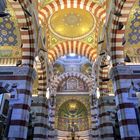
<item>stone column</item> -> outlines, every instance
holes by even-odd
[[[100,139],[105,140],[114,140],[113,128],[113,124],[110,118],[110,113],[108,112],[116,110],[115,109],[115,104],[114,97],[108,96],[102,96],[104,97],[100,97],[98,102],[99,116],[98,115],[99,123],[99,131]]]
[[[47,138],[47,129],[48,125],[47,127],[48,123],[47,125],[48,119],[48,102],[46,98],[47,97],[39,96],[35,98],[38,98],[36,99],[33,98],[33,102],[31,108],[32,106],[32,111],[36,112],[35,113],[35,118],[34,127],[34,131],[33,140],[46,140]]]
[[[34,100],[33,99],[32,108],[36,113],[36,120],[34,124],[34,132],[33,139],[36,140],[46,140],[47,138],[48,117],[48,101],[46,97],[47,87],[47,79],[45,62],[44,60],[40,58],[37,62],[37,67],[36,65],[37,69],[38,79],[38,100]]]
[[[49,132],[48,136],[49,140],[56,140],[57,139],[57,135],[55,129],[55,111],[56,103],[56,99],[55,95],[51,95],[50,99],[49,108],[49,115],[48,113],[49,117],[49,123],[50,125]]]
[[[117,66],[113,68],[112,67],[111,76],[113,80],[115,96],[116,96],[115,98],[116,102],[118,119],[119,121],[119,125],[121,137],[122,140],[139,140],[140,138],[140,134],[137,121],[135,109],[135,105],[138,101],[137,102],[137,98],[135,98],[135,94],[137,89],[137,86],[139,90],[140,76],[140,66]]]
[[[10,106],[11,112],[8,117],[9,118],[8,131],[8,137],[7,139],[11,140],[15,140],[19,139],[26,140],[27,138],[28,126],[29,118],[29,114],[31,103],[32,84],[35,74],[35,70],[27,66],[25,67],[1,67],[0,70],[0,82],[5,82],[9,84],[9,85],[15,83],[16,83],[16,89],[13,89],[16,91],[12,91],[12,93],[10,101]]]
[[[108,59],[108,55],[106,55],[106,54],[102,56],[102,59],[99,72],[99,84],[100,96],[98,104],[99,114],[98,118],[99,120],[99,134],[101,139],[106,140],[114,140],[113,127],[113,125],[109,118],[110,114],[107,111],[108,109],[114,107],[115,105],[115,101],[114,104],[110,104],[106,102],[110,100],[110,96],[109,95],[110,91],[108,85],[109,79],[110,81],[109,77],[108,72],[109,74],[109,66],[110,68],[109,63],[110,63]]]
[[[98,140],[98,103],[96,95],[94,94],[96,94],[95,92],[92,96],[91,94],[91,128],[90,139],[93,140]]]

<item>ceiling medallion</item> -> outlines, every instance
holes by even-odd
[[[66,9],[60,10],[54,13],[49,19],[49,28],[52,33],[60,38],[68,40],[77,39],[81,39],[88,36],[90,34],[94,31],[96,23],[95,17],[89,12],[81,9],[68,8],[70,9]]]
[[[65,24],[73,27],[74,26],[79,26],[82,19],[82,17],[78,14],[76,14],[72,12],[67,15],[66,13],[63,20]]]

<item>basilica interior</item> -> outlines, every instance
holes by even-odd
[[[0,0],[0,140],[140,140],[140,0]]]

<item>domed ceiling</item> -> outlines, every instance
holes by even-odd
[[[87,36],[88,35],[94,30],[96,23],[96,21],[93,15],[92,15],[88,12],[84,10],[78,9],[70,8],[68,9],[64,9],[54,13],[50,18],[49,21],[49,27],[50,29],[53,33],[61,38],[66,39],[72,39],[72,38],[76,39],[80,39]]]
[[[50,62],[53,62],[57,58],[68,53],[75,53],[79,55],[89,57],[90,61],[95,61],[96,56],[97,58],[98,48],[98,36],[100,36],[100,29],[102,29],[103,25],[105,22],[106,12],[106,8],[107,4],[106,0],[94,0],[84,1],[80,0],[72,1],[65,1],[61,2],[61,0],[56,1],[52,0],[38,0],[39,4],[38,3],[39,15],[40,23],[44,31],[48,30],[45,32],[47,41],[47,46],[46,46],[50,53],[49,54],[49,58]],[[90,45],[90,48],[86,47]],[[96,52],[94,54],[94,52],[96,48]]]
[[[76,100],[70,100],[66,102],[60,107],[59,114],[58,115],[62,117],[73,117],[71,118],[76,117],[76,118],[79,117],[87,117],[85,116],[89,114],[88,113],[86,107],[80,102]]]
[[[42,8],[46,6],[46,4],[48,4],[56,0],[38,0],[38,1],[40,4],[40,8]],[[107,1],[105,0],[90,0],[88,1],[92,1],[100,5],[101,5],[105,2]]]
[[[74,99],[70,100],[69,100],[65,102],[61,105],[59,110],[58,113],[58,123],[57,127],[59,130],[66,131],[71,131],[73,129],[76,131],[81,131],[88,130],[89,128],[88,112],[86,107],[79,101]]]

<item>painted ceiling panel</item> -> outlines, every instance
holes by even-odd
[[[131,57],[135,57],[140,55],[140,1],[138,0],[137,0],[134,5],[129,16],[129,19],[126,26],[125,37],[126,41],[125,48],[125,53]]]
[[[53,14],[54,15],[50,18],[49,23],[50,26],[49,27],[52,32],[58,36],[63,39],[80,39],[87,36],[88,35],[94,30],[96,23],[96,21],[93,15],[92,15],[88,12],[84,10],[79,9],[69,8],[70,9],[61,10]]]
[[[17,40],[16,29],[14,25],[14,23],[15,22],[11,21],[11,16],[6,16],[8,17],[0,18],[0,46],[17,46],[18,42]]]

